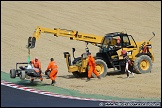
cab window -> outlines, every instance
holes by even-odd
[[[126,47],[131,45],[129,40],[128,36],[123,36],[123,47]]]

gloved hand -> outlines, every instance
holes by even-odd
[[[46,70],[45,73],[45,75],[47,75],[47,71],[49,70]]]

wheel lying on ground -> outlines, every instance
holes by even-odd
[[[21,71],[20,75],[20,79],[23,80],[25,79],[26,75],[27,74],[23,71]]]
[[[139,74],[143,73],[147,73],[151,71],[152,67],[152,61],[150,57],[146,55],[142,55],[138,57],[137,57],[134,63],[134,68],[136,73],[141,73]]]
[[[15,78],[16,76],[16,70],[15,69],[11,69],[10,72],[10,78]]]
[[[96,71],[99,73],[100,77],[105,77],[107,74],[107,64],[102,60],[100,59],[95,60],[96,62]],[[92,72],[92,77],[96,77],[97,76],[93,73]]]

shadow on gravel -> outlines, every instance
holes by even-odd
[[[51,86],[51,84],[48,84],[44,83],[40,86]]]
[[[71,80],[72,79],[82,80],[86,80],[88,78],[86,77],[80,77],[76,78],[75,76],[71,75],[65,75],[61,76],[56,76],[59,77]]]
[[[67,79],[80,79],[84,78],[85,79],[87,77],[79,77],[77,78],[73,75],[65,75],[61,76],[56,76],[59,77]]]
[[[125,74],[127,73],[121,72],[117,72],[111,71],[107,73],[108,76],[121,75]]]
[[[59,77],[67,79],[86,79],[88,77],[85,76],[81,77],[77,77],[77,78],[73,75],[65,75],[61,76],[56,76]],[[107,76],[122,75],[127,73],[121,72],[117,72],[111,71],[107,73]]]
[[[76,77],[72,75],[64,75],[62,76],[58,76],[56,77],[61,77],[67,79],[72,79]]]
[[[36,86],[40,85],[40,82],[42,81],[35,81],[31,83],[29,80],[22,80],[24,81],[19,81],[15,83],[15,84],[29,87],[30,86]]]
[[[61,75],[63,76],[59,75],[61,76],[56,76],[59,77],[67,79],[86,79],[88,77],[84,76],[80,77],[76,77],[73,75]],[[119,72],[109,71],[111,72],[108,72],[106,76],[109,76],[122,75],[127,73]],[[123,77],[118,77],[121,78]]]

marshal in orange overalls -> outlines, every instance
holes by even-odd
[[[88,71],[88,78],[91,78],[92,72],[98,77],[99,77],[99,75],[96,70],[96,65],[95,60],[91,54],[89,54],[88,57],[88,64],[90,68]]]
[[[35,59],[36,60],[32,60],[31,63],[33,64],[34,68],[37,68],[41,70],[41,64],[39,60]]]
[[[36,57],[34,61],[33,59],[31,62],[33,64],[34,68],[38,68],[34,71],[39,72],[40,76],[40,80],[43,81],[43,78],[41,72],[41,63],[38,59],[38,57]],[[34,78],[31,78],[31,81],[34,81]]]
[[[58,67],[53,58],[51,58],[51,61],[48,66],[46,71],[51,70],[50,75],[49,76],[52,81],[51,85],[52,84],[55,83],[56,76],[58,72]]]

